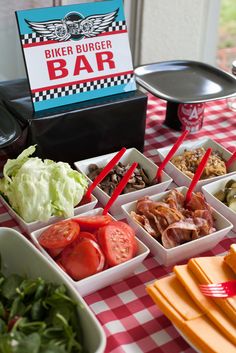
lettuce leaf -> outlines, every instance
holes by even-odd
[[[3,169],[3,177],[0,181],[0,191],[8,201],[10,205],[26,222],[41,221],[46,221],[52,216],[57,216],[72,217],[74,214],[74,208],[81,200],[87,187],[87,179],[79,172],[72,169],[68,163],[62,162],[55,162],[46,158],[44,161],[37,157],[29,157],[35,152],[36,146],[30,146],[19,155],[16,159],[8,160]]]

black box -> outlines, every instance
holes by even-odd
[[[28,125],[28,136],[27,145],[37,144],[37,155],[42,158],[48,158],[57,161],[64,161],[72,164],[76,161],[120,150],[123,146],[127,148],[134,147],[142,152],[144,147],[144,140],[146,120],[147,96],[139,91],[125,93],[119,94],[53,109],[46,110],[34,113],[29,93],[28,83],[26,79],[10,81],[0,83],[0,102],[5,105],[11,114],[24,125]]]
[[[16,158],[23,150],[27,144],[27,135],[28,131],[27,127],[24,128],[22,124],[18,122],[6,108],[0,102],[0,177],[2,177],[2,173],[3,167],[9,158],[12,159]]]

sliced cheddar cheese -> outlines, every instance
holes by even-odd
[[[235,344],[229,341],[225,336],[208,318],[196,305],[174,274],[172,275],[158,280],[152,284],[147,286],[147,291],[148,293],[161,310],[195,347],[205,353],[221,353],[225,352],[230,353],[235,353]],[[181,311],[183,307],[183,314]]]
[[[185,322],[182,316],[177,312],[173,306],[160,292],[155,286],[155,284],[153,285],[148,285],[146,289],[148,293],[154,302],[165,315],[168,319],[174,323],[179,329],[182,329]]]
[[[221,332],[212,322],[206,315],[201,317],[194,320],[187,321],[184,327],[183,333],[184,333],[186,337],[190,338],[190,341],[198,343],[196,347],[200,347],[202,353],[236,353],[236,348],[235,344],[228,340]]]
[[[184,320],[189,320],[193,319],[202,315],[202,312],[197,305],[193,302],[191,298],[185,290],[183,286],[181,286],[176,276],[168,276],[156,281],[155,285],[158,289],[161,294],[165,297],[167,301],[172,303],[176,303],[175,309]],[[188,303],[188,305],[185,304]]]
[[[236,275],[236,244],[231,244],[228,254],[224,257],[224,260],[226,263],[234,272]]]
[[[212,298],[207,297],[202,294],[199,288],[199,283],[197,279],[187,265],[181,265],[173,267],[177,278],[184,287],[193,300],[199,307],[220,330],[230,341],[236,345],[236,323],[233,323],[228,317],[221,309],[218,305],[216,305]]]
[[[228,281],[234,279],[236,279],[236,275],[226,263],[223,256],[214,256],[210,257],[202,257],[190,259],[188,263],[188,267],[198,279],[199,283],[205,284],[214,283],[218,283]],[[229,298],[214,298],[215,303],[219,306],[234,323],[236,322],[236,297],[231,297]]]

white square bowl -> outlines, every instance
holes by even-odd
[[[129,260],[116,266],[103,270],[103,271],[86,278],[79,280],[80,281],[75,281],[60,268],[43,247],[39,244],[38,239],[40,235],[47,227],[45,227],[30,234],[32,240],[35,244],[50,261],[69,279],[78,290],[81,295],[83,296],[87,295],[121,280],[127,277],[132,274],[137,267],[146,257],[149,254],[149,250],[140,240],[136,238],[138,247],[138,250],[136,256]],[[80,215],[80,217],[90,215],[97,215],[102,214],[103,210],[102,208],[97,208]]]
[[[65,217],[51,216],[49,220],[44,222],[42,221],[27,222],[19,215],[15,212],[2,196],[0,194],[0,201],[6,208],[8,212],[12,217],[14,219],[15,219],[20,226],[22,230],[23,230],[28,234],[29,234],[35,230],[36,230],[61,220],[65,219]],[[96,197],[92,195],[91,200],[92,201],[88,203],[74,208],[74,215],[78,215],[84,212],[86,212],[94,208],[96,205],[98,201]]]
[[[151,195],[165,191],[171,183],[172,179],[164,172],[162,174],[162,182],[145,188],[141,190],[133,191],[129,193],[119,195],[115,202],[111,207],[109,212],[117,219],[121,219],[123,216],[121,205],[137,199],[142,197],[146,195]],[[131,148],[126,150],[120,161],[123,165],[131,164],[136,161],[145,171],[150,180],[154,179],[157,172],[158,167],[154,163],[135,148]],[[74,163],[75,167],[82,173],[85,175],[88,180],[89,184],[91,184],[91,179],[87,176],[89,172],[89,164],[95,164],[99,167],[103,167],[115,156],[117,152],[108,154],[80,161]],[[102,205],[106,205],[110,198],[110,196],[104,192],[101,188],[97,186],[94,190],[93,193],[97,198]]]
[[[1,269],[4,275],[9,275],[14,273],[31,278],[35,278],[40,277],[49,282],[57,284],[64,284],[67,288],[68,292],[72,299],[76,300],[81,305],[78,305],[78,312],[85,340],[85,345],[87,348],[89,353],[104,353],[106,342],[106,336],[100,324],[86,303],[73,286],[52,263],[45,258],[22,234],[10,228],[0,227],[0,253],[2,266]]]
[[[215,197],[214,194],[219,191],[225,188],[226,183],[231,180],[235,180],[236,183],[236,175],[232,175],[234,176],[228,176],[212,183],[210,183],[202,187],[202,190],[206,198],[206,199],[211,206],[218,210],[218,212],[224,216],[233,224],[234,230],[235,232],[236,230],[236,212],[231,209],[226,205]]]
[[[188,150],[193,150],[200,147],[208,148],[212,148],[212,151],[218,151],[222,156],[225,161],[226,161],[233,155],[221,145],[213,140],[209,138],[205,139],[201,139],[184,143],[180,146],[178,150],[175,154],[175,156],[183,154],[185,149]],[[172,162],[168,162],[164,170],[172,177],[174,182],[179,186],[184,186],[188,187],[190,184],[192,179],[179,170]],[[194,191],[200,191],[203,185],[207,184],[225,177],[225,176],[232,175],[236,173],[236,161],[231,164],[231,165],[227,174],[215,177],[202,180],[199,181]],[[158,153],[162,162],[163,158],[164,159],[172,147],[171,145],[167,147],[158,149]]]
[[[190,258],[203,252],[209,250],[219,243],[232,228],[233,226],[229,221],[214,209],[213,210],[213,215],[215,222],[214,227],[215,225],[216,231],[209,235],[203,237],[177,246],[173,248],[167,249],[163,246],[154,238],[131,217],[130,213],[136,209],[136,200],[135,202],[131,202],[122,206],[125,216],[128,222],[135,231],[137,236],[141,241],[147,245],[153,255],[155,255],[158,262],[166,266],[173,265],[180,261],[185,259]],[[160,194],[154,195],[150,197],[151,200],[156,201],[160,201],[167,197],[170,191],[170,190]],[[181,187],[176,189],[183,194],[186,195],[187,189],[186,187]]]

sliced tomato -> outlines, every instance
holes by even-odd
[[[98,242],[106,258],[107,264],[110,266],[115,266],[128,260],[133,257],[137,248],[136,240],[133,232],[132,232],[122,225],[118,224],[121,222],[112,222],[105,226],[100,228],[98,232]]]
[[[60,248],[50,249],[47,249],[47,251],[52,258],[55,258],[63,251],[64,247]]]
[[[59,261],[58,259],[56,262],[59,267],[65,272],[68,272],[66,270],[61,263],[60,259]]]
[[[90,239],[96,242],[97,242],[97,238],[94,233],[88,232],[82,231],[81,233],[80,231],[79,238],[85,238]]]
[[[97,241],[98,229],[100,228],[94,230],[90,230],[90,234],[91,232],[95,237]]]
[[[96,215],[92,216],[88,216],[73,218],[73,220],[79,224],[82,231],[88,231],[95,230],[99,228],[108,224],[113,219],[108,215]]]
[[[78,239],[68,247],[64,249],[62,253],[60,258],[60,262],[65,269],[68,274],[75,280],[79,280],[90,276],[99,272],[103,269],[105,262],[105,258],[101,250],[99,245],[94,241],[90,239],[84,238]]]
[[[40,245],[47,249],[56,249],[65,247],[74,241],[78,236],[80,231],[80,227],[78,223],[77,223],[72,220],[66,220],[54,224],[50,226],[44,231],[41,233],[38,239]]]
[[[103,269],[104,270],[108,269],[110,267],[105,259],[105,263]]]
[[[134,251],[133,256],[135,256],[137,252],[138,248],[136,239],[135,238],[135,232],[131,226],[130,226],[126,223],[122,221],[114,221],[110,223],[110,225],[112,224],[116,224],[114,225],[118,226],[124,230],[131,238],[131,239],[135,239],[134,244],[134,249],[133,249]]]

